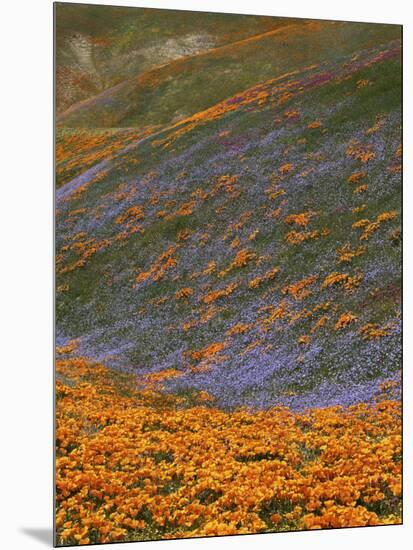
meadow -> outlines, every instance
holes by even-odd
[[[211,395],[201,391],[196,396],[196,404],[181,397],[160,393],[162,377],[151,375],[139,386],[134,375],[114,376],[109,369],[81,358],[57,360],[57,372],[64,382],[57,381],[57,458],[56,469],[57,507],[56,524],[59,542],[64,545],[146,540],[361,526],[387,525],[400,522],[401,500],[401,460],[400,403],[396,400],[394,384],[382,384],[374,405],[358,404],[347,408],[329,407],[295,414],[285,407],[273,407],[260,412],[242,409],[230,414],[215,407]]]
[[[58,28],[74,29],[95,48],[93,72],[86,60],[76,86],[63,75],[75,69],[73,49],[62,29],[58,44],[58,75],[63,102],[56,121],[56,542],[61,545],[394,524],[401,523],[401,169],[401,43],[399,26],[232,16],[168,13],[169,25],[161,24],[158,10],[142,10],[135,22],[121,8],[114,19],[103,13],[90,31],[73,10],[58,4]],[[148,54],[140,70],[123,62],[138,50],[153,51],[152,26],[167,46],[186,34],[195,20],[204,37],[161,61]],[[85,86],[92,73],[109,78],[102,90]]]

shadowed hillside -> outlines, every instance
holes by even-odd
[[[73,106],[58,116],[58,125],[71,127],[142,127],[169,124],[206,108],[258,82],[366,48],[386,42],[399,36],[398,28],[393,26],[324,21],[289,22],[272,30],[200,53],[183,57],[128,79],[105,91]]]
[[[234,15],[214,13],[203,13],[201,18],[197,12],[126,8],[113,6],[61,3],[56,3],[57,111],[62,112],[76,102],[88,98],[129,78],[176,59],[202,52],[252,36],[267,32],[291,23],[293,19],[269,17]]]

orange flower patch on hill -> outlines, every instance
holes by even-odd
[[[276,276],[279,273],[280,269],[279,267],[274,267],[274,268],[268,271],[262,275],[256,277],[249,282],[247,286],[251,289],[259,288],[257,287],[261,286],[263,283],[274,280]]]
[[[335,324],[335,330],[339,330],[347,326],[351,323],[355,322],[357,320],[357,316],[352,313],[351,311],[341,314],[339,318]]]
[[[189,287],[185,287],[181,289],[177,291],[176,290],[175,296],[176,300],[187,300],[193,293],[193,289]]]
[[[350,184],[357,184],[362,178],[366,177],[367,173],[364,171],[359,171],[350,175],[347,179]]]
[[[247,249],[242,249],[236,253],[236,255],[234,259],[227,268],[223,270],[218,273],[219,277],[223,277],[232,271],[246,266],[249,263],[256,258],[256,254],[252,252]]]
[[[349,243],[347,243],[335,251],[338,257],[338,261],[341,263],[349,263],[354,259],[352,258],[358,257],[364,254],[367,250],[366,246],[360,246],[353,250]]]
[[[286,234],[285,238],[288,244],[294,245],[298,245],[304,242],[322,237],[328,236],[331,231],[327,228],[323,228],[322,230],[304,231],[299,232],[297,231],[291,231]]]
[[[116,224],[124,224],[128,225],[136,221],[144,219],[144,213],[142,207],[138,205],[134,205],[126,210],[116,218]]]
[[[359,332],[364,340],[368,340],[379,339],[386,336],[390,333],[390,326],[379,327],[376,323],[369,323],[361,327]]]
[[[351,277],[348,273],[333,272],[326,277],[325,278],[321,286],[322,290],[334,286],[343,286],[347,290],[352,290],[358,287],[361,283],[365,274],[359,273]]]
[[[315,129],[320,128],[322,124],[320,120],[315,120],[311,122],[307,125],[307,128],[311,129]]]
[[[312,291],[308,287],[313,285],[319,277],[316,275],[312,275],[305,278],[295,283],[290,284],[286,286],[282,289],[282,294],[290,294],[295,300],[300,301],[312,294]]]
[[[142,271],[135,279],[135,287],[141,283],[144,282],[150,278],[154,281],[157,281],[161,279],[165,276],[166,272],[175,267],[177,263],[173,255],[176,250],[174,246],[170,246],[167,250],[160,255],[155,262],[148,271]]]
[[[197,361],[214,356],[221,351],[226,347],[226,343],[214,343],[201,350],[191,352],[191,358],[196,361]]]
[[[291,214],[287,216],[284,220],[285,223],[289,225],[293,225],[293,224],[297,225],[301,227],[307,227],[307,226],[312,218],[317,215],[315,212],[309,211],[308,212],[304,212],[296,214]]]
[[[202,300],[205,304],[209,304],[214,302],[220,298],[227,296],[233,293],[233,291],[237,288],[238,284],[236,283],[232,283],[222,289],[210,292],[203,297]]]
[[[248,331],[251,327],[251,324],[239,323],[237,323],[232,327],[225,333],[229,336],[232,336],[236,334],[243,334]]]
[[[346,150],[346,155],[354,159],[359,161],[363,164],[365,164],[376,157],[374,150],[373,145],[369,144],[362,144],[356,140],[352,140],[348,146]]]
[[[397,217],[398,213],[397,211],[387,211],[389,212],[384,212],[378,215],[377,216],[375,221],[371,222],[367,219],[362,219],[357,221],[352,224],[352,228],[357,229],[361,228],[365,230],[363,232],[360,236],[360,240],[367,240],[379,229],[381,224],[386,222],[392,220]]]

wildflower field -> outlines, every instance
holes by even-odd
[[[56,544],[65,545],[396,524],[402,520],[401,359],[401,31],[400,26],[57,4],[56,260]]]

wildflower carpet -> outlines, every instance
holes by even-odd
[[[192,14],[143,10],[135,21],[124,8],[58,7],[58,111],[56,137],[56,543],[62,545],[392,524],[401,523],[401,53],[400,26]],[[165,48],[152,48],[152,26]]]
[[[104,367],[81,358],[58,360],[57,372],[67,383],[57,382],[57,509],[56,524],[59,540],[63,544],[85,544],[117,541],[238,534],[307,529],[394,524],[400,522],[401,490],[401,459],[400,402],[394,400],[394,384],[383,384],[375,405],[359,404],[346,408],[332,407],[295,413],[283,407],[275,407],[259,412],[244,410],[228,413],[214,407],[208,394],[200,391],[196,404],[188,405],[183,398],[158,393],[152,382],[144,389],[137,390],[135,376],[127,374],[118,377]]]

